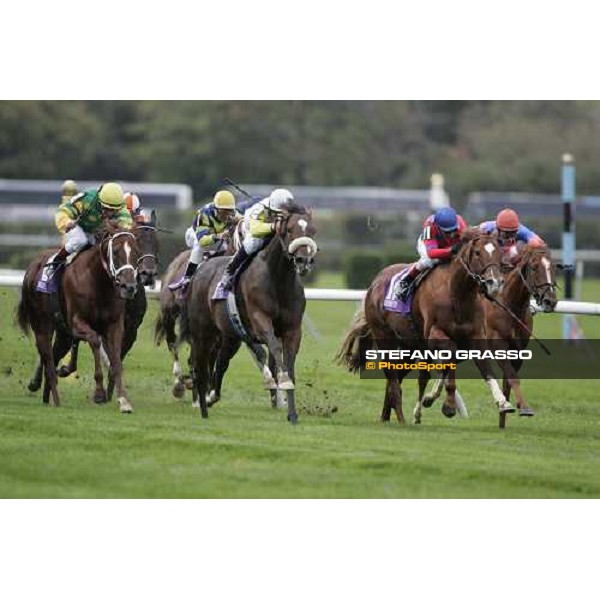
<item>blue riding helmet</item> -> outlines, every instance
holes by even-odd
[[[435,212],[434,219],[435,222],[441,230],[445,232],[450,232],[458,230],[458,224],[457,213],[453,208],[449,207],[444,207],[439,209]]]

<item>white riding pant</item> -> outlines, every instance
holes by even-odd
[[[201,262],[204,250],[200,245],[197,238],[193,227],[189,227],[186,231],[185,236],[185,241],[187,246],[192,249],[189,261],[197,265]]]
[[[428,256],[426,247],[424,242],[421,236],[419,236],[417,244],[417,251],[420,257],[416,264],[416,268],[418,271],[422,271],[426,269],[431,268],[440,262],[440,259],[433,259]]]
[[[95,239],[93,235],[84,231],[78,224],[75,227],[65,234],[65,249],[69,254],[80,251],[87,245],[95,245]]]

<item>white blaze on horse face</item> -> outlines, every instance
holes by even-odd
[[[307,221],[303,219],[298,220],[298,224],[301,228],[304,234],[306,231],[307,225],[308,225]]]
[[[493,253],[494,249],[494,245],[490,242],[484,246],[484,248],[488,253],[491,256]]]
[[[130,264],[130,260],[131,248],[129,244],[129,242],[125,242],[124,247],[126,255],[126,263],[129,264]]]
[[[546,272],[547,280],[548,284],[552,284],[551,279],[550,262],[547,258],[543,257],[542,259],[542,263],[544,266]]]

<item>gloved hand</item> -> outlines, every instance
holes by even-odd
[[[461,246],[461,244],[454,244],[451,248],[451,255],[453,256],[457,255],[460,250]]]
[[[65,227],[65,233],[69,232],[71,230],[75,227],[77,226],[77,222],[75,220],[72,220],[68,221]]]

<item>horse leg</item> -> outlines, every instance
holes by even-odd
[[[517,407],[519,410],[519,416],[534,416],[534,411],[528,406],[520,386],[520,379],[517,373],[523,361],[512,361],[507,359],[497,361],[503,372],[503,389],[505,401],[509,403],[511,391],[514,392]],[[518,365],[515,367],[515,362]]]
[[[208,347],[204,340],[199,341],[193,340],[192,345],[193,367],[193,383],[195,391],[199,404],[200,411],[202,418],[208,418],[208,409],[206,400],[206,396],[210,379],[210,347]]]
[[[438,399],[440,396],[444,387],[445,378],[447,377],[447,369],[440,374],[439,378],[435,381],[433,390],[427,394],[425,394],[422,400],[422,406],[429,408],[433,405],[434,401]]]
[[[397,388],[397,379],[394,372],[387,369],[384,370],[386,378],[386,386],[384,398],[384,402],[381,415],[381,422],[389,422],[392,408],[396,411],[397,405],[397,397],[398,393]]]
[[[274,388],[269,388],[271,403],[272,408],[280,408],[284,406],[282,394],[277,388],[277,383]],[[268,351],[268,367],[271,373],[276,372],[277,367],[275,359],[273,355]]]
[[[424,370],[420,370],[418,376],[418,398],[417,402],[413,411],[413,416],[414,424],[421,424],[423,401],[423,397],[427,386],[431,378],[429,371]]]
[[[44,372],[43,404],[48,404],[50,395],[52,393],[53,404],[57,407],[60,405],[60,401],[57,389],[57,376],[53,358],[52,348],[51,344],[52,338],[52,331],[35,331],[36,344],[39,355],[43,364]]]
[[[480,372],[484,380],[490,389],[495,403],[498,407],[500,416],[510,413],[515,412],[515,409],[505,397],[501,390],[492,370],[490,362],[488,359],[473,359]],[[503,419],[500,420],[501,426],[503,428]]]
[[[228,368],[231,359],[239,349],[241,342],[238,338],[223,338],[218,353],[215,366],[213,370],[213,379],[211,389],[206,403],[210,407],[217,403],[220,399],[221,389],[224,376]]]
[[[43,374],[43,362],[41,356],[38,352],[38,360],[35,371],[33,375],[28,384],[28,390],[32,392],[38,391],[41,386]]]
[[[122,365],[121,354],[124,330],[123,316],[115,322],[107,330],[106,345],[107,352],[110,362],[110,369],[117,392],[117,403],[122,414],[133,413],[133,408],[129,400],[122,378]]]
[[[442,412],[447,418],[451,418],[455,416],[457,411],[456,394],[456,389],[455,370],[449,370],[444,382],[446,393],[446,399],[442,407]]]
[[[94,376],[96,384],[96,389],[93,396],[93,401],[98,404],[106,402],[106,393],[104,389],[103,381],[102,362],[100,353],[101,339],[99,335],[76,313],[72,318],[73,328],[73,337],[82,339],[88,342],[92,350],[94,359],[95,369]]]
[[[78,358],[79,340],[73,340],[71,346],[71,351],[69,363],[68,365],[64,365],[59,368],[58,373],[59,377],[63,378],[68,376],[77,371]]]
[[[246,345],[256,365],[263,375],[263,382],[265,389],[272,390],[277,389],[277,383],[274,378],[271,370],[268,365],[268,358],[267,353],[261,344],[256,344],[252,343]]]
[[[173,358],[173,368],[172,373],[174,377],[172,392],[173,396],[177,398],[183,397],[186,388],[184,384],[180,362],[179,351],[179,344],[176,341],[172,344],[168,344],[168,346]]]
[[[285,364],[292,383],[292,387],[287,389],[288,421],[292,424],[296,424],[298,420],[295,404],[295,360],[300,347],[301,339],[301,328],[300,326],[285,333],[282,339],[283,343],[283,351],[285,359]]]

